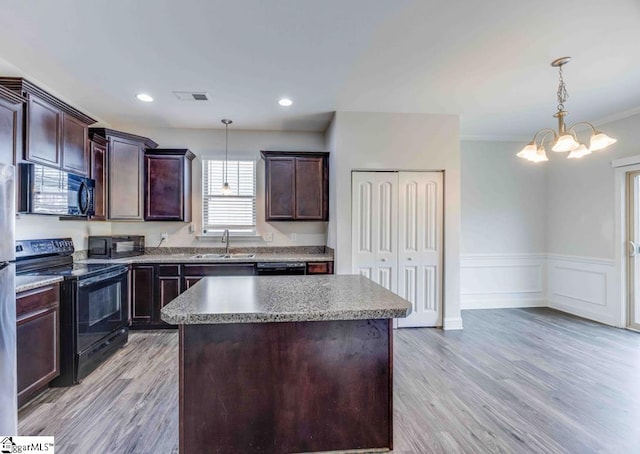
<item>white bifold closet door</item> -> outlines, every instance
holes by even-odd
[[[354,172],[352,179],[352,217],[353,271],[364,275],[410,301],[413,307],[411,316],[397,320],[398,327],[442,326],[443,190],[443,172]]]
[[[352,267],[354,273],[364,275],[384,287],[396,293],[398,288],[397,277],[398,251],[398,196],[397,173],[391,172],[354,172],[352,178]]]

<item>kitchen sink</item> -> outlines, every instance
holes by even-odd
[[[226,258],[225,254],[213,254],[209,253],[211,254],[197,254],[192,256],[191,258],[194,259],[215,259]]]
[[[255,254],[241,253],[232,253],[230,254],[197,254],[190,257],[193,259],[233,259],[238,258],[243,259],[251,259],[255,257]]]

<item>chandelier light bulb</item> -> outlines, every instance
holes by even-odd
[[[232,191],[230,186],[228,182],[225,181],[222,188],[222,191],[221,191],[223,195],[230,195]]]
[[[547,158],[546,152],[543,146],[541,145],[537,150],[535,155],[530,159],[530,161],[535,162],[544,162],[548,161],[548,156]]]
[[[558,138],[552,148],[553,152],[566,152],[576,150],[580,145],[575,139],[572,134],[564,134]]]
[[[583,157],[591,153],[591,151],[583,144],[579,144],[579,145],[576,149],[572,150],[568,156],[567,155],[567,159],[578,159]]]
[[[618,141],[612,138],[605,134],[601,132],[597,132],[591,136],[589,151],[599,151]]]
[[[517,155],[517,157],[525,159],[530,160],[535,156],[537,152],[537,148],[535,144],[536,143],[531,142],[522,149]]]

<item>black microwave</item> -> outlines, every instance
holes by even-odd
[[[29,214],[42,214],[63,216],[94,217],[94,193],[95,183],[93,179],[83,177],[56,169],[32,163],[20,163],[18,167],[19,177],[19,189],[18,212]]]
[[[126,236],[122,235],[120,236],[89,236],[88,252],[88,256],[92,258],[104,258],[108,259],[128,257],[132,256],[143,255],[145,251],[145,240],[143,235],[130,235]]]

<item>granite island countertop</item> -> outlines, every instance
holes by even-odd
[[[63,276],[47,275],[20,275],[15,277],[15,289],[16,293],[18,293],[38,288],[57,283],[63,281]]]
[[[411,303],[361,275],[316,275],[311,276],[246,276],[206,277],[164,307],[161,312],[163,321],[172,324],[217,324],[345,320],[403,318],[411,312]]]

